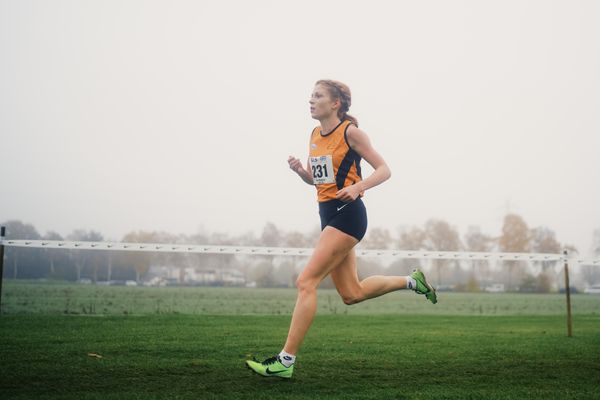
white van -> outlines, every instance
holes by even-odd
[[[489,286],[487,286],[483,289],[487,292],[492,293],[500,293],[505,292],[505,288],[504,284],[496,283]]]
[[[587,287],[584,291],[584,293],[591,294],[600,294],[600,285],[594,285],[590,287]]]

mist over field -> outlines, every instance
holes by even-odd
[[[392,179],[365,193],[370,227],[388,230],[392,236],[433,219],[445,221],[463,236],[474,226],[487,235],[499,237],[506,214],[522,215],[530,228],[547,227],[561,244],[574,246],[584,258],[595,252],[594,231],[600,229],[600,171],[596,149],[600,148],[600,95],[600,24],[600,3],[594,1],[416,2],[304,1],[300,2],[244,1],[200,2],[180,1],[4,1],[0,1],[0,155],[3,177],[0,187],[0,221],[18,220],[35,226],[42,235],[51,230],[65,237],[77,230],[100,232],[105,239],[119,240],[132,231],[161,232],[189,236],[218,232],[235,238],[251,232],[258,238],[269,221],[283,231],[311,232],[319,225],[314,187],[304,184],[287,166],[288,155],[306,159],[309,133],[318,122],[310,118],[308,100],[316,79],[331,78],[347,82],[353,93],[351,111],[392,170]],[[364,163],[365,176],[372,170]]]

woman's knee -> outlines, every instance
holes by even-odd
[[[364,299],[361,293],[355,292],[353,293],[347,293],[341,294],[342,300],[346,305],[351,305],[356,304],[360,302]]]
[[[316,291],[318,286],[318,282],[311,278],[304,277],[301,275],[297,278],[296,282],[296,286],[298,290],[298,292],[309,292]]]

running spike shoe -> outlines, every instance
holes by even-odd
[[[275,356],[262,361],[264,362],[259,362],[255,359],[256,360],[246,360],[247,367],[256,373],[263,376],[270,377],[291,378],[293,371],[294,367],[293,363],[290,367],[287,367],[280,362],[279,356]]]
[[[428,300],[430,300],[433,304],[437,304],[437,297],[435,289],[427,282],[425,276],[422,271],[418,269],[414,269],[412,274],[410,276],[415,280],[416,284],[416,288],[414,289],[417,294],[424,294]]]

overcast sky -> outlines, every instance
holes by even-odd
[[[464,233],[469,225],[478,225],[487,234],[498,235],[507,210],[522,215],[530,227],[545,225],[556,232],[559,241],[574,244],[584,256],[589,253],[593,231],[600,227],[600,2],[594,1],[263,1],[52,1],[0,0],[0,220],[19,219],[35,225],[42,234],[51,229],[65,235],[78,228],[99,230],[108,239],[119,239],[132,229],[157,230],[190,234],[201,230],[259,234],[268,220],[285,230],[309,231],[319,225],[315,189],[301,181],[287,166],[288,155],[307,158],[309,133],[317,122],[310,118],[308,102],[315,81],[322,78],[340,79],[353,89],[351,111],[391,168],[392,179],[365,194],[370,227],[386,227],[395,235],[399,226],[423,225],[428,218],[442,218]]]

